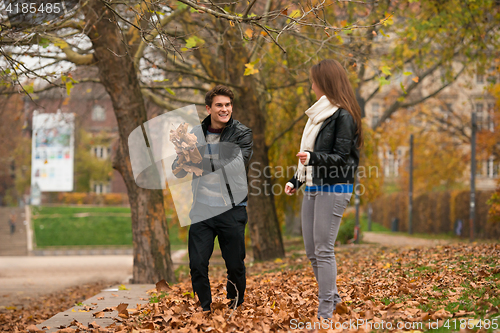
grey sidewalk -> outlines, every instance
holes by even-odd
[[[388,246],[409,247],[417,247],[421,246],[430,247],[438,245],[442,245],[449,244],[453,242],[452,240],[440,239],[428,239],[406,236],[399,234],[378,233],[372,232],[362,232],[362,241],[369,243],[376,243],[382,245]]]
[[[95,318],[93,314],[106,308],[115,307],[122,303],[128,304],[127,309],[137,308],[137,304],[143,304],[148,303],[149,299],[147,291],[155,288],[155,284],[124,284],[128,290],[120,290],[118,285],[102,291],[98,294],[84,301],[81,306],[75,306],[63,312],[59,313],[42,323],[36,326],[46,332],[55,332],[61,328],[69,327],[70,323],[75,320],[87,327],[94,322],[98,325],[104,328],[115,322],[113,318],[119,316],[117,311],[104,312],[104,317],[100,318]],[[75,325],[71,328],[77,328]]]
[[[133,262],[133,255],[111,255],[105,256],[95,255],[89,256],[81,255],[79,256],[0,256],[0,307],[11,306],[19,306],[40,295],[56,292],[72,286],[100,281],[111,284],[118,283],[128,283],[132,276]],[[180,264],[185,264],[185,256],[188,250],[184,249],[172,252],[172,259],[175,267]]]

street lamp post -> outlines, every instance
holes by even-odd
[[[410,136],[410,148],[409,159],[410,157],[409,166],[409,198],[408,219],[408,234],[412,234],[413,230],[412,221],[413,199],[413,157],[414,141],[414,137],[412,133]]]
[[[469,220],[470,230],[470,242],[473,242],[475,237],[474,233],[475,227],[475,186],[476,164],[476,132],[477,128],[476,119],[476,113],[472,111],[471,128],[472,131],[471,136],[471,164],[470,187],[470,216]]]

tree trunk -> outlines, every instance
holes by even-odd
[[[119,141],[117,151],[113,161],[113,167],[119,171],[126,184],[131,210],[134,255],[133,276],[133,283],[156,283],[163,278],[173,283],[175,279],[170,251],[170,246],[163,199],[162,190],[149,190],[140,188],[136,185],[131,167],[128,146],[128,136],[133,130],[147,121],[147,115],[134,64],[113,13],[98,0],[91,0],[83,8],[88,28],[86,32],[92,42],[100,79],[111,99],[118,125],[119,135]]]
[[[269,166],[268,149],[266,145],[265,136],[266,120],[265,115],[260,106],[258,94],[255,88],[255,81],[250,78],[244,78],[245,88],[240,92],[240,96],[235,111],[235,118],[253,130],[253,138],[254,142],[253,151],[253,156],[250,162],[250,166],[248,175],[249,187],[248,205],[249,223],[249,230],[252,243],[253,255],[256,260],[265,260],[282,257],[285,255],[279,222],[277,217],[274,199],[274,191],[283,192],[273,186],[269,171],[265,172],[264,168]]]

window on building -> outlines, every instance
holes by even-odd
[[[373,103],[372,106],[372,127],[374,127],[378,122],[380,118],[380,107],[378,103]]]
[[[106,120],[106,114],[105,110],[102,106],[98,105],[94,105],[92,111],[92,117],[91,117],[93,121],[102,121]]]
[[[110,155],[110,148],[105,147],[101,146],[96,146],[92,147],[91,151],[93,155],[94,156],[100,159],[105,159],[109,157]]]
[[[492,132],[494,132],[494,128],[495,126],[494,121],[495,103],[488,103],[488,121],[487,119],[488,129]]]
[[[91,188],[93,191],[93,192],[97,194],[101,194],[110,193],[110,183],[108,182],[96,182],[92,181],[91,184]]]
[[[487,82],[491,84],[493,84],[497,83],[497,72],[495,66],[491,66],[488,71],[488,75],[486,79]]]
[[[484,115],[483,104],[481,103],[476,103],[475,107],[476,111],[476,120],[477,128],[478,130],[482,130],[484,123]]]
[[[489,178],[497,178],[499,175],[500,169],[500,165],[499,161],[495,160],[496,159],[492,156],[489,156],[491,157],[487,160],[486,161],[486,176]]]

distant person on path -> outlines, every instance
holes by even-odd
[[[227,270],[227,298],[231,300],[229,307],[238,306],[243,303],[246,286],[245,249],[244,234],[247,221],[247,192],[246,168],[253,153],[253,137],[250,129],[238,121],[232,118],[234,93],[227,87],[219,85],[207,93],[205,97],[206,109],[209,115],[202,121],[201,126],[194,127],[192,131],[198,138],[198,143],[206,142],[206,146],[199,149],[203,158],[199,166],[203,171],[201,178],[193,174],[192,186],[193,194],[193,205],[190,212],[191,224],[188,237],[188,248],[191,278],[193,290],[198,296],[203,311],[211,311],[212,298],[208,273],[209,261],[213,251],[215,237],[217,237]],[[181,179],[188,174],[183,170],[175,175]],[[172,166],[172,171],[177,168],[178,156]],[[243,200],[234,200],[239,197]]]
[[[317,317],[325,319],[331,318],[337,304],[341,302],[336,283],[337,267],[334,251],[334,247],[342,216],[350,201],[353,190],[354,177],[359,163],[359,149],[362,145],[361,112],[345,70],[337,60],[324,60],[311,68],[310,75],[313,90],[318,100],[306,112],[308,120],[303,132],[299,153],[296,155],[299,159],[297,171],[292,179],[286,184],[285,193],[292,196],[305,182],[306,185],[301,214],[303,239],[307,256],[311,263],[319,288],[319,305]]]
[[[10,233],[12,236],[15,232],[16,228],[15,219],[15,215],[10,213],[8,222],[9,224],[10,229]]]

